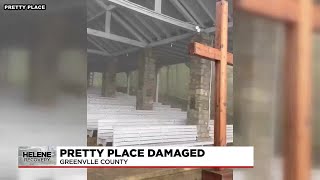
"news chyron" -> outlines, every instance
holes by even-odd
[[[46,146],[20,146],[18,150],[18,162],[19,166],[33,166],[52,165],[56,165],[56,147]]]
[[[3,10],[16,11],[23,11],[27,10],[32,11],[46,10],[46,5],[44,4],[4,4],[3,6]]]

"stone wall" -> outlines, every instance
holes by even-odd
[[[155,60],[152,55],[152,49],[144,49],[144,50],[140,59],[139,60],[139,67],[138,84],[136,108],[140,110],[152,110],[153,108],[153,103],[155,94],[156,76],[155,70],[156,70]]]

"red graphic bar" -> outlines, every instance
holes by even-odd
[[[18,166],[18,168],[228,168],[232,169],[243,168],[253,168],[253,166]]]

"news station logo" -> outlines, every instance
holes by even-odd
[[[14,10],[18,11],[25,10],[46,10],[46,5],[44,4],[4,4],[3,6],[3,10]]]
[[[19,158],[18,162],[19,166],[35,166],[40,165],[38,166],[49,165],[55,165],[56,163],[56,149],[55,147],[47,146],[21,146],[23,147],[19,147],[18,154]]]

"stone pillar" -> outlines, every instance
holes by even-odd
[[[235,170],[235,174],[240,173],[243,178],[247,180],[256,180],[258,176],[260,180],[265,180],[274,179],[274,177],[279,177],[279,172],[277,167],[281,167],[280,161],[273,161],[280,156],[274,154],[275,141],[281,140],[281,136],[275,135],[279,129],[279,134],[284,132],[278,128],[282,126],[282,89],[283,79],[281,70],[283,69],[282,64],[282,55],[284,36],[281,25],[277,23],[259,18],[254,17],[242,12],[238,12],[234,17],[234,31],[233,49],[236,59],[234,62],[234,121],[234,145],[239,146],[254,146],[254,156],[255,168],[249,171],[239,169]],[[278,146],[283,147],[282,141]]]
[[[87,70],[87,88],[90,87],[90,72],[91,71]]]
[[[3,49],[1,50],[0,51],[0,87],[3,87],[7,85],[8,81],[8,61],[9,63],[8,56],[8,51],[7,49]]]
[[[156,91],[155,102],[157,102],[158,104],[159,100],[159,91],[160,79],[160,75],[159,71],[157,71],[156,80],[157,78],[156,83]]]
[[[39,105],[55,105],[58,92],[61,87],[59,83],[58,73],[59,59],[59,53],[60,55],[62,50],[61,44],[65,44],[65,28],[58,28],[56,27],[61,27],[66,26],[66,21],[64,21],[60,18],[55,18],[55,17],[47,21],[47,25],[44,25],[35,32],[39,36],[32,44],[29,65],[29,87],[28,98],[31,103]],[[54,34],[52,34],[52,28],[56,28],[56,29]]]
[[[147,48],[143,50],[142,57],[140,57],[138,65],[139,74],[138,77],[138,89],[136,98],[137,98],[136,104],[136,108],[139,110],[152,110],[153,108],[153,102],[155,93],[155,83],[156,77],[155,72],[156,68],[155,64],[155,60],[152,55],[152,49]]]
[[[87,87],[93,87],[94,76],[94,72],[87,71]]]
[[[107,62],[106,67],[107,65],[106,70],[107,71],[103,72],[102,79],[102,93],[101,93],[103,97],[114,97],[116,92],[116,63],[117,63],[116,59],[114,59],[112,60]]]
[[[160,67],[156,67],[156,80],[155,84],[156,82],[155,87],[155,95],[154,100],[157,104],[159,101],[159,92],[160,78]]]
[[[170,74],[170,66],[167,66],[166,69],[166,104],[170,104],[170,76],[169,78]]]
[[[29,94],[28,98],[31,103],[41,105],[48,105],[55,104],[58,88],[58,73],[57,75],[58,67],[58,62],[55,56],[53,56],[53,53],[49,55],[43,55],[45,54],[38,51],[33,51],[30,61],[29,66]]]
[[[127,95],[130,95],[130,78],[131,72],[128,72],[126,73],[127,77]]]
[[[93,87],[94,79],[94,75],[95,73],[94,72],[90,72],[89,75],[89,87]]]
[[[188,110],[188,117],[187,124],[192,125],[198,125],[198,140],[204,140],[209,139],[209,130],[208,126],[209,118],[209,105],[210,83],[210,72],[211,68],[210,61],[195,56],[191,56],[190,69],[189,95]],[[194,42],[198,42],[204,44],[211,45],[210,38],[209,36],[202,35],[198,35],[191,40]]]

